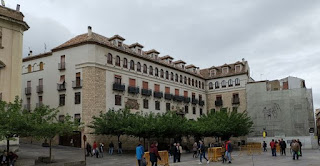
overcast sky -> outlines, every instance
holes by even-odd
[[[30,28],[24,35],[24,57],[27,53],[29,48],[35,53],[41,53],[45,51],[44,42],[47,46],[47,51],[59,45],[77,35],[87,32],[87,25],[92,26],[94,32],[108,37],[118,34],[125,38],[125,43],[130,44],[134,42],[138,42],[145,46],[144,50],[155,49],[163,55],[170,55],[176,59],[182,59],[187,62],[203,68],[236,62],[244,58],[248,60],[251,70],[251,75],[255,80],[280,79],[289,76],[299,77],[305,79],[308,88],[313,88],[314,104],[316,108],[320,108],[320,64],[320,0],[227,0],[118,0],[76,0],[40,0],[6,0],[6,7],[15,8],[17,3],[21,5],[21,9]]]

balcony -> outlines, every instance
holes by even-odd
[[[175,95],[174,97],[173,95],[173,100],[179,102],[180,102],[184,101],[184,97],[183,96]]]
[[[152,94],[152,90],[150,89],[141,89],[141,94],[145,96],[151,96]]]
[[[238,98],[232,98],[232,104],[240,104],[240,99]]]
[[[139,87],[137,87],[129,86],[128,89],[128,93],[135,94],[139,94]]]
[[[25,104],[24,107],[25,110],[30,111],[31,109],[31,104]]]
[[[215,106],[222,106],[223,105],[223,101],[221,100],[216,100],[215,102]]]
[[[113,90],[118,91],[125,91],[125,85],[120,83],[114,82],[113,85]]]
[[[80,80],[72,81],[72,88],[77,89],[82,88],[82,80],[78,79]]]
[[[58,70],[65,70],[66,68],[65,69],[66,63],[64,62],[60,62],[62,63],[58,63]]]
[[[190,97],[184,97],[184,102],[186,103],[190,103]]]
[[[199,100],[199,104],[200,106],[204,106],[205,104],[204,100]]]
[[[165,97],[163,97],[167,100],[172,100],[173,99],[173,95],[171,94],[165,94]]]
[[[154,92],[154,97],[157,98],[162,98],[163,97],[163,93],[161,92]]]
[[[26,87],[25,90],[25,94],[27,95],[31,95],[31,87]]]
[[[38,87],[37,85],[37,93],[43,93],[43,85],[39,85]]]
[[[191,103],[194,104],[198,104],[199,102],[199,100],[194,98],[193,97]]]
[[[65,91],[66,89],[66,83],[64,82],[62,83],[57,83],[57,90],[60,91]]]
[[[42,102],[38,102],[40,103],[36,103],[36,107],[38,108],[44,105],[43,104]]]

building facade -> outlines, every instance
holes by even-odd
[[[43,104],[60,110],[59,119],[63,119],[66,114],[70,115],[76,120],[83,122],[85,126],[89,125],[92,120],[92,116],[98,116],[101,111],[106,111],[110,109],[118,110],[128,106],[133,113],[138,111],[145,112],[163,113],[168,110],[173,111],[189,119],[196,119],[203,114],[207,113],[208,109],[215,109],[211,103],[216,101],[208,101],[208,92],[213,93],[216,89],[207,89],[216,80],[221,79],[222,74],[218,77],[207,75],[211,70],[207,69],[200,70],[199,68],[193,65],[188,65],[182,60],[175,60],[170,55],[160,56],[159,52],[153,49],[148,51],[143,51],[143,46],[138,43],[128,45],[124,44],[124,38],[118,35],[108,38],[93,32],[90,26],[87,33],[79,35],[55,48],[50,52],[38,55],[32,55],[31,51],[28,57],[23,59],[22,72],[22,86],[25,90],[22,94],[23,103],[25,108],[31,110]],[[223,73],[234,86],[225,88],[228,93],[233,94],[232,91],[238,92],[240,97],[243,97],[240,101],[244,108],[241,107],[241,111],[245,110],[245,96],[240,92],[249,78],[249,69],[247,61],[243,61],[235,64],[231,64],[230,72]],[[83,131],[79,132],[74,140],[74,144],[81,146],[81,140],[75,141],[85,134],[89,142],[95,140],[99,140],[98,136],[88,134],[93,131],[86,126]],[[68,145],[70,140],[61,137],[58,143]],[[219,93],[224,92],[224,87],[220,87],[223,89]]]
[[[315,113],[316,121],[316,132],[315,132],[317,135],[318,139],[318,143],[320,146],[320,109],[316,109]]]
[[[28,30],[30,28],[24,20],[24,15],[20,11],[20,6],[18,5],[16,10],[11,9],[0,5],[0,99],[5,101],[10,102],[14,101],[15,97],[21,95],[21,73],[22,57],[23,39],[23,35],[24,31]]]
[[[248,141],[264,141],[268,142],[272,139],[278,139],[282,138],[287,141],[289,147],[290,140],[295,139],[300,139],[303,145],[303,148],[316,148],[315,143],[314,134],[309,132],[315,128],[315,123],[314,119],[312,90],[305,87],[305,80],[293,77],[288,77],[281,80],[253,82],[248,83],[246,88],[247,98],[247,112],[254,122],[253,131],[248,137]],[[263,139],[262,135],[263,131],[267,131],[267,137]]]

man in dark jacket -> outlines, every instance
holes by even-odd
[[[157,149],[158,144],[157,142],[153,142],[153,144],[151,144],[149,151],[150,157],[150,161],[152,165],[153,166],[157,166],[157,159],[161,160],[161,158],[158,152],[158,147]]]
[[[200,163],[198,164],[202,164],[202,158],[206,159],[207,160],[207,164],[209,164],[210,161],[205,157],[205,146],[203,142],[201,141],[199,141],[199,145],[200,157]]]
[[[286,143],[282,138],[279,144],[280,144],[280,147],[281,155],[286,155]]]

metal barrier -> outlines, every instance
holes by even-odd
[[[217,162],[218,161],[219,161],[222,156],[221,151],[222,153],[222,148],[220,147],[214,147],[212,148],[208,148],[208,160]]]
[[[161,158],[161,160],[158,159],[157,165],[162,166],[169,166],[169,156],[168,151],[160,151],[158,152]],[[150,156],[149,152],[145,152],[144,155],[144,156],[146,160],[147,166],[151,166],[150,157]],[[138,165],[138,163],[135,164]]]
[[[262,148],[261,143],[253,142],[251,143],[246,144],[248,145],[244,145],[240,147],[240,152],[239,156],[240,155],[244,152],[246,151],[247,153],[247,155],[253,155],[254,153],[259,154],[263,153],[262,152]]]

